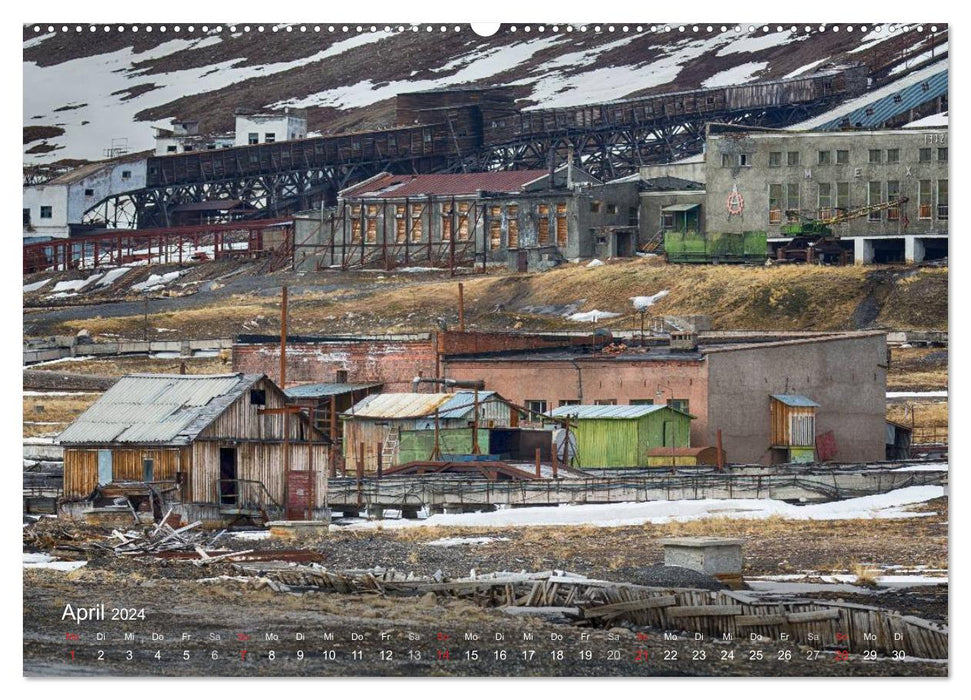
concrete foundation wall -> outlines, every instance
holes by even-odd
[[[735,462],[770,463],[770,394],[802,394],[817,402],[816,436],[833,430],[837,448],[836,460],[846,462],[882,460],[885,456],[885,422],[887,347],[884,333],[809,342],[788,342],[741,350],[708,353],[708,444],[714,444],[716,429],[721,428],[728,460]]]

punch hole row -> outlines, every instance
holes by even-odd
[[[420,32],[457,33],[466,29],[461,25],[305,25],[148,25],[33,25],[34,33],[102,32],[161,33],[219,33],[226,31],[234,35],[253,33],[304,33],[357,34],[381,32],[389,33]],[[883,32],[883,26],[858,25],[681,25],[604,25],[507,25],[501,30],[510,33],[576,33],[626,33],[637,32],[698,34],[719,32],[750,33],[764,33],[789,31],[794,33],[857,32]],[[908,27],[903,25],[890,25],[886,30],[892,33],[908,31]],[[932,32],[938,32],[938,25],[927,27],[919,25],[910,29],[923,33],[927,28]]]

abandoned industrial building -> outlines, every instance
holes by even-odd
[[[573,404],[594,405],[666,405],[691,415],[691,447],[716,446],[719,432],[727,461],[742,463],[781,463],[805,459],[802,448],[814,451],[814,458],[848,461],[873,461],[885,458],[885,400],[887,357],[886,334],[878,331],[860,332],[781,335],[730,333],[720,337],[717,332],[687,337],[659,347],[629,347],[617,353],[594,347],[448,356],[442,358],[442,376],[462,380],[479,380],[514,403],[541,413]],[[784,441],[773,430],[772,396],[801,395],[817,405],[812,416],[813,441],[808,445]],[[828,436],[817,445],[814,438]]]
[[[244,519],[264,521],[284,517],[299,519],[318,517],[325,511],[330,442],[300,411],[288,408],[284,393],[262,374],[197,375],[140,374],[123,377],[58,437],[64,448],[64,499],[62,513],[77,515],[93,512],[106,516],[116,509],[116,498],[128,502],[121,510],[130,522],[131,509],[146,511],[157,520],[162,510],[170,509],[187,521],[198,519],[210,524],[229,523]]]
[[[769,257],[803,234],[822,234],[832,239],[856,263],[919,261],[947,257],[949,194],[947,129],[928,128],[869,131],[795,131],[747,128],[709,124],[705,154],[686,162],[641,168],[641,242],[664,233],[664,249],[669,255],[690,254],[694,245],[701,261],[717,256],[720,244],[727,251],[732,240],[743,246],[745,238],[757,235],[767,238]],[[755,238],[741,253],[743,257],[765,257]]]
[[[573,166],[564,166],[553,172],[538,170],[431,175],[393,175],[384,173],[339,193],[336,208],[296,215],[296,269],[319,269],[362,264],[380,265],[429,263],[504,262],[513,270],[539,269],[567,258],[634,256],[637,240],[637,187],[632,183],[602,184]]]

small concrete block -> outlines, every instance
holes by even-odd
[[[271,537],[285,539],[312,539],[322,537],[327,535],[329,530],[329,522],[325,521],[311,521],[271,521],[266,524],[270,531]]]
[[[713,576],[737,576],[741,574],[743,565],[741,546],[745,541],[741,539],[710,537],[677,537],[660,539],[660,543],[664,550],[664,562],[666,566],[679,566]]]

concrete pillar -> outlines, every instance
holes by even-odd
[[[367,519],[384,519],[384,511],[385,509],[381,506],[369,506],[365,511],[365,515]]]
[[[856,265],[871,264],[874,259],[874,247],[872,241],[862,238],[856,238],[854,241],[854,262]]]
[[[904,236],[905,250],[905,260],[909,263],[919,263],[925,258],[925,248],[924,241],[914,236]]]

